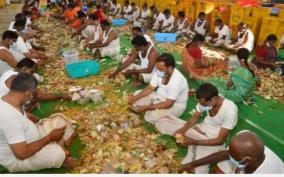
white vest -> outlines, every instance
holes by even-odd
[[[195,24],[194,29],[197,33],[198,31],[198,34],[200,34],[204,36],[205,36],[206,30],[205,28],[204,30],[205,23],[206,25],[206,20],[204,20],[202,24],[199,26],[198,27],[198,22],[200,22],[198,19]]]

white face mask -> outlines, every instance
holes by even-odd
[[[208,106],[204,106],[199,103],[197,104],[198,110],[198,111],[203,112],[207,112],[211,110],[213,106],[212,107],[211,102]]]
[[[157,73],[158,77],[163,78],[166,76],[166,73],[158,70]]]
[[[244,159],[240,161],[235,160],[231,155],[229,155],[229,159],[232,164],[238,168],[244,168],[248,165],[246,164],[240,164],[246,159]]]
[[[30,104],[33,99],[33,95],[31,95],[31,96],[26,102],[24,105],[25,106],[29,104]]]
[[[13,50],[17,50],[17,46],[15,41],[13,44],[8,47]]]

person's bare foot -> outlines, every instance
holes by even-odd
[[[142,83],[137,81],[137,82],[132,83],[132,87],[136,88],[140,86]]]
[[[64,162],[62,166],[62,167],[66,168],[71,169],[75,167],[76,167],[77,163],[78,163],[77,159],[71,157],[67,157]]]

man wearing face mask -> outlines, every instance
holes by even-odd
[[[39,82],[44,79],[36,73],[35,72],[37,67],[35,62],[32,60],[28,58],[24,58],[24,59],[18,62],[17,64],[17,68],[15,69],[6,71],[0,78],[0,95],[4,95],[8,93],[11,87],[12,82],[18,73],[24,73],[33,75]],[[66,94],[56,94],[58,95],[52,94],[48,94],[38,91],[36,91],[33,96],[35,98],[31,100],[31,103],[26,105],[25,107],[27,112],[31,112],[37,102],[38,101],[42,101],[57,100],[61,99],[66,100],[72,100],[70,96]],[[34,122],[35,122],[39,121],[35,119],[35,117],[31,117]]]
[[[157,60],[156,64],[157,72],[153,76],[151,80],[149,85],[141,91],[137,91],[134,95],[129,96],[129,105],[131,105],[134,111],[141,113],[145,113],[145,120],[151,123],[155,124],[161,117],[169,115],[173,115],[178,117],[182,115],[186,108],[188,97],[188,90],[189,90],[187,81],[180,71],[175,68],[175,61],[174,57],[170,54],[164,52]]]
[[[5,31],[2,36],[2,39],[0,47],[0,76],[6,71],[13,68],[16,68],[17,62],[16,58],[13,55],[9,50],[9,48],[14,47],[18,37],[17,33],[12,31]]]
[[[234,137],[229,145],[228,149],[223,151],[217,152],[208,156],[189,163],[182,166],[181,171],[191,171],[195,168],[202,165],[207,164],[214,164],[218,163],[217,168],[215,171],[217,173],[223,173],[230,174],[234,173],[257,174],[284,174],[284,164],[278,156],[266,146],[264,145],[262,141],[255,133],[246,130],[240,132]]]
[[[1,120],[0,129],[0,164],[11,172],[30,171],[34,171],[49,168],[59,168],[63,165],[70,167],[74,166],[74,159],[66,156],[65,151],[66,134],[66,130],[69,124],[65,123],[57,128],[51,128],[50,131],[44,133],[40,131],[40,127],[29,120],[26,113],[23,108],[24,105],[31,100],[32,96],[36,89],[37,85],[36,79],[31,74],[18,74],[12,82],[10,91],[5,95],[0,97],[0,115],[1,113],[0,122]]]
[[[185,158],[183,159],[182,164],[186,164],[200,158],[204,157],[208,155],[226,149],[224,144],[231,130],[236,126],[237,122],[237,106],[231,101],[218,95],[218,91],[216,87],[210,84],[205,83],[201,85],[198,89],[196,93],[196,97],[198,101],[196,108],[196,112],[192,116],[187,122],[172,115],[163,117],[155,124],[156,128],[163,134],[171,135],[175,137],[177,143],[183,146],[188,147],[188,152]],[[209,165],[204,165],[194,169],[194,173],[199,173],[201,174],[208,173],[209,169]],[[203,112],[208,113],[204,120],[200,124],[198,122]]]
[[[23,30],[24,28],[25,20],[20,20],[15,22],[14,28],[19,34],[19,35],[16,42],[16,46],[15,48],[11,48],[10,50],[13,54],[17,61],[19,61],[24,58],[32,58],[37,64],[38,65],[42,65],[47,58],[47,56],[43,53],[42,53],[35,49],[33,47],[30,43],[30,39],[31,40],[33,36],[34,35],[25,30]]]
[[[155,65],[156,61],[159,56],[159,54],[157,50],[154,46],[147,42],[145,38],[143,36],[139,35],[132,40],[132,45],[133,45],[135,50],[134,50],[126,60],[127,61],[122,61],[122,63],[120,67],[114,72],[110,75],[110,78],[114,78],[119,72],[123,71],[124,75],[129,76],[133,76],[136,82],[132,85],[135,87],[139,86],[142,83],[149,83],[153,75],[156,71]],[[137,57],[139,60],[140,65],[136,64],[135,64]]]

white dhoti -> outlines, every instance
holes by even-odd
[[[60,145],[54,142],[43,147],[42,149],[32,156],[24,160],[14,159],[8,166],[4,166],[11,172],[17,172],[36,171],[44,169],[55,168],[60,168],[66,159],[66,155],[64,149]],[[37,125],[39,132],[41,138],[44,137],[52,131],[52,130],[66,126],[65,132],[63,138],[66,142],[67,145],[69,145],[76,134],[74,129],[69,121],[61,114],[55,114],[46,119],[42,119]]]
[[[167,33],[169,33],[173,31],[174,26],[173,25],[171,26],[166,28],[162,30],[162,32]],[[162,28],[163,28],[163,27],[162,26]]]
[[[143,81],[146,83],[150,83],[151,80],[153,76],[153,72],[151,73],[142,73],[141,76],[143,77]],[[143,69],[141,66],[133,63],[133,64],[130,65],[125,69],[123,71],[124,74],[127,70],[136,70]]]
[[[186,104],[182,103],[174,103],[174,104],[171,108],[165,109],[161,109],[146,111],[144,117],[147,122],[154,124],[161,118],[165,116],[172,115],[178,117],[182,115],[186,107]],[[158,96],[159,95],[155,92],[152,93],[146,97],[143,98],[134,103],[134,106],[138,106],[139,107],[147,105],[160,103],[166,101],[166,100]],[[134,93],[137,94],[141,91],[138,91]]]
[[[177,30],[176,35],[177,33],[178,38],[179,37],[183,36],[183,34],[187,34],[188,32],[188,30],[187,29],[183,29],[181,30]]]
[[[10,172],[18,172],[35,171],[44,169],[55,168],[60,168],[65,160],[66,157],[63,148],[59,145],[55,143],[50,143],[44,147],[38,152],[32,156],[24,160],[17,160],[13,161],[10,165],[6,167],[9,171]]]
[[[132,15],[128,15],[124,14],[122,17],[125,19],[129,21],[132,21],[133,20],[133,16]]]
[[[160,23],[156,21],[153,26],[153,30],[157,31],[160,27]]]
[[[186,157],[183,159],[182,164],[185,164],[194,161],[225,149],[225,145],[211,146],[191,145],[189,146],[188,147],[188,151]],[[180,119],[175,116],[167,116],[160,118],[155,124],[156,128],[163,134],[165,134],[173,136],[174,133],[185,125],[186,121]],[[203,124],[198,124],[188,130],[184,135],[188,137],[197,140],[204,140],[216,138],[218,135],[219,131],[215,130],[217,129],[209,125]],[[195,173],[204,174],[208,173],[209,171],[209,165],[206,165],[195,168]]]
[[[120,48],[118,47],[114,48],[108,47],[101,47],[103,48],[96,49],[96,48],[91,51],[94,53],[95,53],[98,49],[102,57],[110,57],[120,62],[121,57],[120,54]]]
[[[227,41],[223,39],[214,39],[214,43],[209,42],[213,39],[212,38],[211,36],[206,36],[205,40],[207,44],[211,46],[218,47],[224,46],[230,43],[228,42],[230,41]]]

